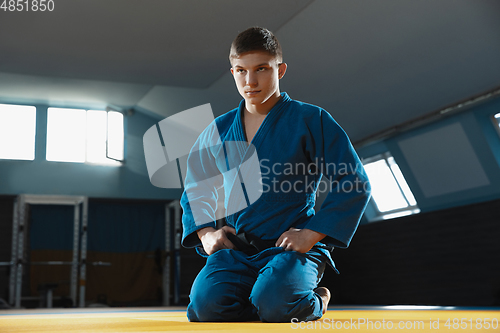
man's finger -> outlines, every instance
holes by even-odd
[[[226,232],[232,233],[232,234],[236,235],[236,230],[234,228],[227,226],[223,226],[222,229],[223,230]]]
[[[285,240],[285,238],[283,238],[283,240],[279,243],[278,247],[282,247],[282,248],[286,249],[289,244],[289,242]]]
[[[224,232],[221,236],[221,244],[225,247],[223,248],[231,249],[235,249],[235,247],[234,245],[229,239]]]
[[[282,247],[282,242],[283,244],[284,238],[287,237],[283,235],[287,232],[284,232],[284,233],[280,235],[280,236],[276,242],[276,247]]]
[[[230,241],[228,240],[227,248],[230,249],[235,249],[235,245]]]
[[[226,239],[228,238],[224,239],[222,245],[225,247],[223,248],[231,249],[235,249],[235,247],[233,243],[228,239]]]

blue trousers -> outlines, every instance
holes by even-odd
[[[290,322],[294,317],[303,322],[322,318],[323,303],[320,296],[313,291],[317,286],[323,275],[326,261],[324,255],[314,249],[305,254],[294,251],[286,251],[282,248],[274,247],[263,251],[253,256],[247,256],[243,252],[229,249],[220,250],[208,257],[207,262],[196,278],[191,289],[190,300],[187,310],[188,320],[204,322],[234,321]]]

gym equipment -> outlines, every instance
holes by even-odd
[[[29,264],[54,265],[71,265],[70,290],[70,296],[73,306],[76,306],[77,295],[78,273],[80,267],[80,306],[84,306],[84,301],[86,274],[87,230],[88,197],[82,196],[33,195],[22,194],[15,199],[14,206],[12,237],[12,258],[10,264],[11,268],[9,284],[9,303],[16,308],[21,308],[21,302],[22,278],[24,266]],[[72,262],[31,262],[26,261],[27,221],[26,213],[27,209],[27,205],[70,205],[74,206],[73,251]],[[82,222],[80,235],[80,219]],[[78,248],[81,240],[81,250]]]
[[[98,266],[111,266],[109,262],[87,262],[87,236],[88,214],[88,196],[36,195],[20,194],[14,201],[12,237],[12,253],[10,262],[0,262],[0,268],[10,266],[9,293],[9,304],[15,308],[21,308],[22,279],[24,267],[28,265],[66,265],[71,266],[70,286],[70,297],[73,307],[85,307],[86,273],[87,264]],[[74,205],[73,234],[73,253],[71,261],[48,261],[30,262],[26,260],[28,227],[27,222],[27,205]],[[178,199],[165,204],[165,244],[166,256],[163,268],[163,305],[170,305],[171,291],[170,291],[172,268],[174,271],[174,288],[173,303],[178,305],[180,298],[180,270],[181,208]],[[53,286],[44,289],[47,306],[51,306]]]

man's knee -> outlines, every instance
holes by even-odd
[[[268,287],[252,291],[250,298],[252,305],[257,309],[257,313],[261,321],[266,322],[290,322],[294,318],[301,320],[314,320],[320,318],[321,307],[319,298],[317,298],[312,290],[297,289],[289,288],[280,288],[275,284],[269,284]]]
[[[250,290],[246,292],[247,297],[242,297],[245,292],[242,286],[235,277],[244,278],[238,273],[245,268],[236,261],[231,252],[233,250],[220,250],[208,257],[206,265],[200,272],[196,278],[191,288],[190,301],[188,308],[188,319],[191,321],[234,321],[239,319],[238,314],[243,310],[243,299],[246,298],[248,304],[248,294]]]
[[[214,310],[218,307],[215,306],[216,301],[214,297],[208,297],[208,295],[198,292],[192,292],[190,296],[190,302],[187,309],[187,314],[189,321],[202,322],[206,322],[215,321],[219,314]]]
[[[188,319],[191,321],[214,321],[217,316],[217,312],[220,305],[222,303],[226,293],[221,289],[222,285],[219,284],[213,279],[218,277],[211,276],[218,271],[205,266],[199,273],[192,285],[190,295],[190,303],[188,307]]]
[[[190,295],[190,303],[187,310],[189,320],[203,322],[222,322],[249,321],[258,320],[255,310],[248,301],[248,295],[242,298],[239,291],[232,287],[228,288],[224,287],[225,284],[219,284],[204,291],[199,289]]]
[[[262,291],[260,292],[252,293],[250,300],[252,304],[257,310],[258,315],[261,321],[266,322],[288,322],[292,319],[289,318],[289,314],[290,306],[284,301],[283,297],[275,292],[266,292]]]
[[[314,306],[314,299],[312,296],[312,289],[316,287],[317,282],[315,277],[307,279],[306,277],[315,274],[305,271],[307,258],[302,254],[294,251],[286,251],[281,254],[272,265],[267,266],[261,271],[252,291],[250,298],[252,304],[257,310],[262,321],[269,322],[290,322],[293,318],[300,317],[306,318],[311,310]]]

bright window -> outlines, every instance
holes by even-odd
[[[493,115],[491,119],[492,119],[493,123],[498,134],[500,135],[500,113],[496,113],[498,114]]]
[[[376,209],[377,213],[376,219],[387,219],[421,212],[418,208],[417,203],[399,167],[393,157],[389,153],[366,160],[364,166],[370,181],[372,188],[372,199]]]
[[[49,108],[48,113],[47,138],[47,154],[46,158],[50,161],[90,163],[106,165],[122,165],[118,160],[123,160],[124,135],[123,126],[123,115],[117,112],[111,112],[96,110],[89,110]],[[109,148],[108,144],[108,139],[113,143]],[[113,155],[107,154],[111,151]]]
[[[36,113],[36,108],[33,106],[28,106],[0,104],[0,159],[30,160],[34,160],[35,154]]]
[[[124,157],[124,121],[123,114],[119,112],[108,112],[107,115],[107,157],[113,159],[120,161],[123,161]]]

